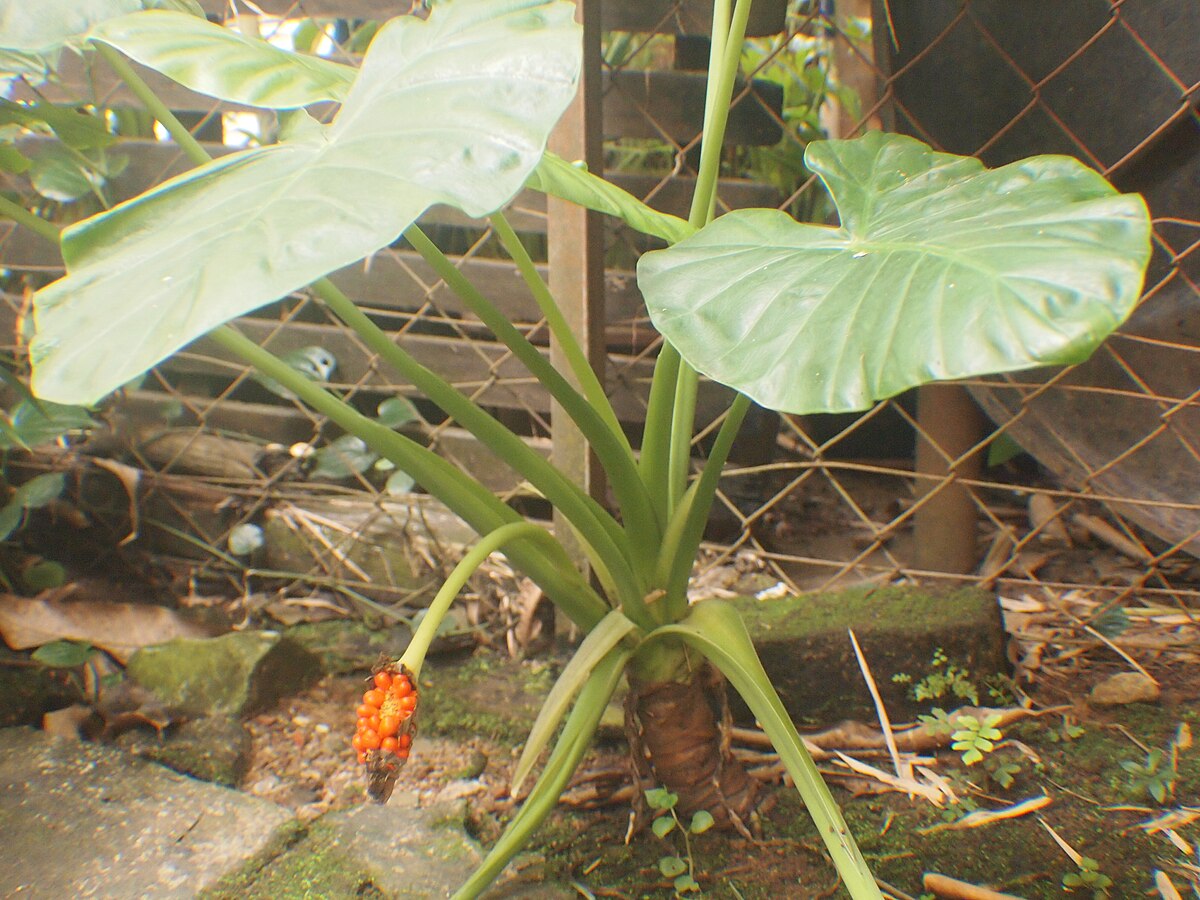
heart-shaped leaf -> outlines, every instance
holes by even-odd
[[[1081,361],[1129,315],[1138,297],[1150,251],[1150,218],[1140,196],[1118,194],[1101,176],[1069,157],[1041,156],[989,171],[974,159],[938,153],[912,138],[875,132],[854,140],[811,143],[804,158],[827,185],[841,215],[841,228],[797,223],[781,212],[754,209],[729,213],[673,247],[642,256],[638,281],[654,324],[694,368],[771,408],[795,413],[854,411],[924,382]]]
[[[34,393],[63,402],[93,402],[209,330],[387,246],[432,203],[447,203],[477,217],[491,213],[514,196],[541,158],[548,133],[574,94],[582,50],[572,5],[561,0],[495,0],[439,5],[425,22],[412,16],[392,20],[379,32],[337,117],[330,125],[306,129],[293,141],[231,154],[168,182],[153,191],[65,230],[63,248],[68,274],[35,296],[37,335],[31,347]]]
[[[92,25],[107,19],[145,8],[142,0],[21,0],[0,0],[0,48],[25,52],[48,52],[82,36]]]
[[[346,95],[358,71],[352,67],[317,57],[290,52],[267,42],[180,12],[149,10],[106,20],[91,30],[87,38],[111,45],[134,60],[199,93],[232,102],[267,108],[290,109],[325,100],[342,100]]]

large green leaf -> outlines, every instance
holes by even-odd
[[[357,73],[353,67],[275,47],[265,40],[240,33],[179,12],[151,10],[107,20],[90,30],[87,38],[109,44],[131,58],[200,93],[228,101],[269,108],[294,108],[325,100],[343,100]]]
[[[1150,249],[1150,221],[1140,196],[1118,194],[1101,176],[1066,156],[1040,156],[989,171],[974,159],[938,153],[912,138],[875,132],[855,140],[813,142],[805,154],[807,165],[823,179],[837,205],[842,223],[838,228],[796,223],[780,211],[748,210],[729,213],[673,247],[642,256],[638,269],[640,286],[653,322],[697,370],[746,394],[766,407],[797,413],[858,410],[924,382],[1083,360],[1129,314],[1138,298]]]
[[[410,16],[393,20],[379,32],[338,115],[330,125],[301,129],[292,141],[225,156],[64,232],[63,252],[69,275],[38,292],[34,302],[37,335],[31,347],[34,393],[63,402],[91,403],[213,328],[388,245],[432,203],[447,203],[477,218],[498,209],[519,190],[542,155],[547,135],[574,93],[580,62],[580,42],[571,4],[557,0],[496,0],[439,5],[426,22]]]
[[[53,50],[80,37],[93,25],[108,18],[123,15],[143,8],[145,4],[140,0],[0,0],[0,47],[11,50],[27,52],[45,52]]]
[[[712,599],[694,605],[686,618],[676,624],[662,627],[651,633],[646,642],[671,635],[678,637],[698,651],[722,672],[745,701],[776,749],[813,819],[842,879],[843,885],[854,900],[879,900],[881,895],[868,867],[834,800],[761,664],[745,626],[735,608],[725,601]]]
[[[591,173],[580,163],[570,163],[551,153],[546,153],[531,177],[528,186],[533,189],[621,219],[629,226],[643,233],[658,237],[670,243],[674,243],[695,232],[695,228],[684,219],[655,210],[617,186]]]

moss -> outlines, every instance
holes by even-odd
[[[313,900],[330,897],[386,898],[390,895],[377,886],[369,875],[338,848],[336,840],[329,830],[318,824],[307,829],[296,822],[279,835],[269,848],[237,872],[227,876],[200,895],[205,900]]]
[[[907,684],[892,683],[891,676],[904,673],[915,683],[930,673],[935,654],[944,656],[947,664],[968,672],[976,686],[1007,671],[1005,639],[999,608],[993,595],[974,586],[952,590],[909,586],[865,588],[764,601],[748,598],[733,601],[746,622],[765,667],[791,716],[799,723],[832,723],[848,717],[875,719],[874,706],[846,632],[853,628],[888,710],[894,718],[909,718],[929,708],[913,700]],[[744,721],[750,719],[748,713],[735,699],[734,709]]]
[[[485,737],[506,745],[515,745],[525,739],[543,700],[553,684],[553,671],[547,666],[503,660],[484,655],[478,655],[462,663],[451,665],[431,661],[422,673],[421,728],[430,733],[462,738]]]

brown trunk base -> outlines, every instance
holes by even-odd
[[[756,807],[758,784],[731,753],[726,724],[724,681],[705,668],[686,682],[667,682],[634,685],[626,707],[636,777],[644,782],[643,787],[662,786],[679,796],[677,809],[684,816],[707,809],[719,827],[733,827],[748,834],[747,824]],[[720,721],[716,709],[723,711]]]

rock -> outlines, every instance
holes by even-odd
[[[1139,702],[1154,702],[1159,699],[1161,692],[1159,686],[1151,679],[1139,672],[1123,672],[1107,678],[1094,686],[1089,695],[1089,702],[1095,706],[1116,706]]]
[[[47,711],[68,706],[79,699],[79,691],[71,687],[64,673],[31,662],[28,653],[15,653],[0,645],[0,727],[40,724],[43,714]]]
[[[291,819],[286,811],[266,801],[183,776],[110,746],[52,737],[28,728],[0,729],[0,844],[4,849],[4,863],[0,868],[0,896],[93,898],[118,897],[190,898],[268,846]]]
[[[160,698],[173,712],[190,717],[249,715],[269,707],[282,697],[294,694],[307,687],[320,675],[320,665],[317,657],[299,645],[273,632],[236,632],[211,639],[178,639],[138,650],[129,661],[128,676]]]
[[[382,654],[394,659],[399,657],[411,638],[411,631],[404,624],[385,629],[372,629],[359,620],[336,619],[332,620],[297,624],[286,629],[284,635],[319,657],[323,671],[332,674],[342,674],[370,671]]]
[[[876,712],[846,630],[853,628],[893,724],[898,723],[934,705],[949,709],[972,702],[947,688],[945,695],[920,704],[911,695],[912,686],[953,666],[960,672],[959,687],[974,687],[980,703],[986,703],[985,679],[1007,672],[1006,639],[1000,609],[993,593],[972,587],[950,591],[926,586],[887,586],[764,600],[744,598],[733,601],[743,616],[767,672],[795,722],[829,725],[850,717],[874,723]],[[730,692],[734,712],[744,721],[752,719],[742,701]],[[938,652],[946,661],[939,666],[934,660]],[[908,681],[892,681],[895,675],[905,676]]]
[[[116,739],[116,744],[136,755],[198,779],[231,787],[238,787],[249,768],[252,745],[251,737],[240,721],[229,717],[218,716],[188,721],[157,734],[140,729],[124,733]]]
[[[388,805],[366,804],[328,814],[315,821],[292,845],[270,859],[255,861],[227,878],[205,894],[206,900],[240,900],[244,897],[333,897],[382,896],[412,900],[450,896],[483,858],[478,846],[466,835],[460,808],[442,806],[418,808],[415,795],[397,792]]]

